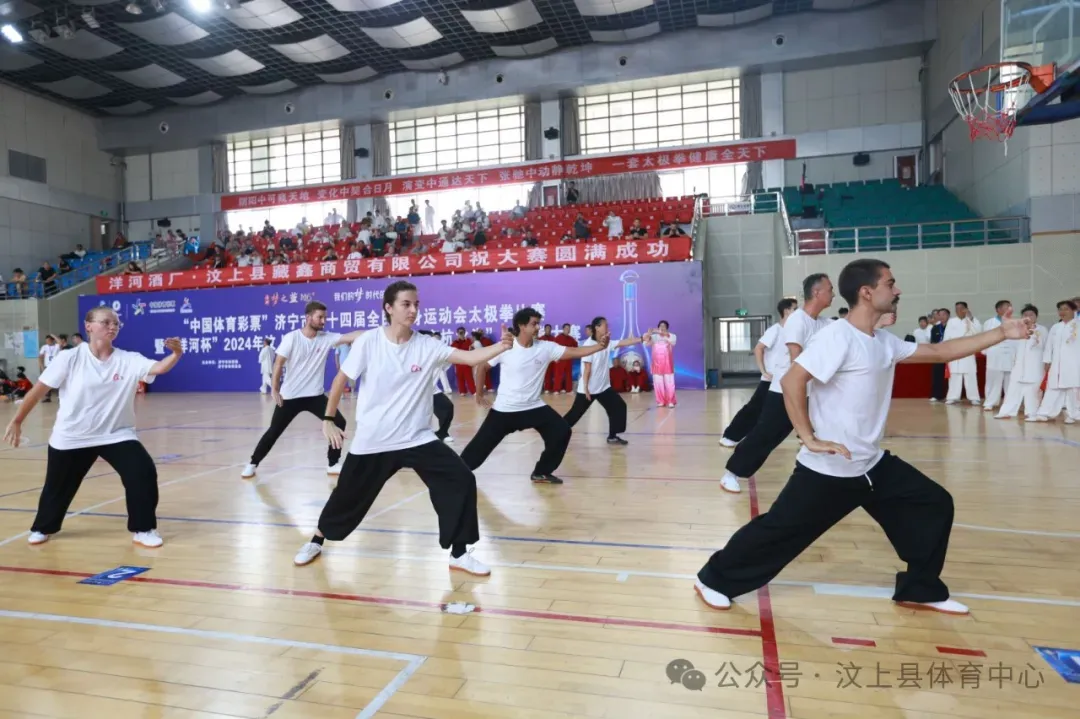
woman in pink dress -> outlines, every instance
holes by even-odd
[[[651,366],[654,389],[658,406],[675,408],[676,404],[675,395],[675,376],[673,350],[676,343],[676,335],[669,332],[669,323],[662,320],[658,325],[658,329],[650,330],[646,335],[645,347],[651,347]]]

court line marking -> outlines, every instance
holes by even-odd
[[[779,661],[779,652],[774,623],[769,585],[765,584],[756,591],[758,604],[763,660],[765,674],[772,677],[765,680],[768,719],[786,719],[787,715]],[[751,521],[760,515],[759,509],[756,479],[752,476],[747,479]]]
[[[990,527],[988,526],[954,523],[953,527],[979,531],[1036,536],[1041,536],[1059,538],[1080,539],[1080,533],[1060,532],[1054,532],[1038,530],[1030,530],[1007,528]]]
[[[358,713],[356,719],[371,719],[423,664],[427,660],[425,656],[343,646],[305,642],[275,638],[164,625],[153,625],[65,615],[57,615],[7,610],[0,610],[0,618],[6,618],[65,623],[116,629],[153,632],[222,640],[261,644],[391,660],[406,662],[406,666]]]
[[[140,579],[134,577],[126,581],[136,581],[145,584],[209,589],[230,592],[248,592],[268,595],[337,600],[380,606],[391,606],[443,610],[444,603],[348,593],[269,587],[239,584],[230,584],[198,580],[183,580],[164,577],[147,577]],[[583,615],[537,610],[522,610],[498,607],[486,608],[476,606],[474,613],[494,616],[553,620],[579,623],[679,631],[743,637],[760,637],[760,630],[742,628],[627,619],[616,617]],[[13,566],[0,566],[0,572],[60,577],[86,578],[94,575],[84,572]]]
[[[243,466],[239,463],[214,468],[158,484],[159,489],[183,482],[195,479],[233,467]],[[66,515],[64,521],[82,515],[92,516],[93,510],[125,500],[126,494],[119,497],[105,501]],[[27,530],[0,541],[1,547],[29,535],[31,531]],[[116,515],[125,517],[128,515]]]

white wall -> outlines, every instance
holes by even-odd
[[[897,60],[784,73],[783,91],[784,111],[784,131],[788,134],[919,121],[923,120],[919,79],[920,57],[911,57]]]
[[[45,258],[56,264],[58,255],[71,249],[78,243],[93,247],[90,214],[65,210],[60,205],[62,199],[77,195],[101,198],[99,210],[108,210],[118,197],[117,171],[110,165],[110,156],[97,150],[96,132],[93,118],[63,106],[0,84],[0,275],[8,279],[13,268],[20,267],[31,275]],[[46,185],[9,177],[8,149],[44,158],[46,162]]]
[[[895,332],[902,336],[915,328],[917,317],[938,306],[952,310],[955,301],[966,301],[977,318],[984,320],[993,316],[996,302],[1003,299],[1010,300],[1017,309],[1031,301],[1040,309],[1040,317],[1046,324],[1056,321],[1055,306],[1058,301],[1075,296],[1080,288],[1080,235],[1073,233],[1033,237],[1032,243],[961,248],[787,257],[782,258],[783,294],[798,294],[803,278],[812,273],[827,272],[836,284],[841,269],[849,262],[860,257],[873,257],[889,263],[901,291],[900,316]],[[847,304],[837,295],[831,314]]]
[[[707,292],[706,305],[708,318],[733,317],[737,309],[744,308],[752,315],[773,314],[777,300],[779,257],[787,252],[781,216],[777,214],[714,216],[705,221],[704,236],[706,241],[704,268]]]
[[[869,164],[862,166],[854,166],[852,154],[848,154],[792,160],[785,161],[785,186],[794,186],[800,183],[804,162],[806,166],[807,181],[816,184],[890,178],[895,177],[895,156],[918,154],[918,148],[887,151],[865,153],[870,156]]]
[[[161,200],[194,196],[199,194],[199,174],[198,149],[131,156],[126,159],[127,168],[125,194],[127,202],[142,202],[152,200]]]

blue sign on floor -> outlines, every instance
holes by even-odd
[[[1035,647],[1036,650],[1048,664],[1068,682],[1073,683],[1080,683],[1080,651],[1076,650],[1060,649],[1044,647]]]
[[[126,566],[123,566],[101,573],[78,582],[80,584],[85,584],[101,586],[110,586],[129,578],[145,572],[150,568]]]

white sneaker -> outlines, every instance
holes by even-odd
[[[327,467],[327,474],[331,476],[336,476],[340,475],[343,465],[344,460],[340,460],[337,464]]]
[[[448,436],[442,440],[446,444],[454,444],[454,439],[450,436]]]
[[[450,557],[449,564],[451,570],[459,570],[477,576],[490,576],[491,570],[472,555],[471,551],[468,551],[458,558]]]
[[[1049,422],[1049,417],[1040,415],[1037,415],[1035,421],[1040,422]]]
[[[725,610],[730,609],[731,605],[730,599],[721,593],[707,587],[699,579],[695,581],[694,588],[700,598],[709,606],[714,609],[721,610]]]
[[[1008,415],[1002,414],[998,414],[993,417],[996,419],[1013,419],[1015,415]],[[1028,419],[1030,420],[1028,421],[1034,421],[1032,420]]]
[[[249,463],[243,468],[241,475],[242,478],[247,479],[254,477],[257,469],[256,465]]]
[[[1033,415],[1026,415],[1025,418],[1025,422],[1037,422],[1038,420],[1037,416]]]
[[[47,542],[50,538],[50,536],[33,530],[28,536],[28,543],[31,545],[39,545]]]
[[[740,479],[730,472],[726,470],[720,481],[721,488],[726,491],[732,493],[741,493]]]
[[[1074,418],[1068,416],[1064,419],[1064,423],[1067,424],[1073,424],[1077,421]]]
[[[988,411],[986,412],[992,411],[995,409],[995,405],[984,404],[983,407],[984,411]]]
[[[667,407],[671,408],[675,408],[677,406],[673,403],[671,403],[667,405],[669,406]]]
[[[939,401],[937,398],[931,397],[929,400],[930,403],[935,403]]]
[[[945,403],[947,405],[954,405],[958,403],[958,400],[946,400]]]
[[[157,548],[163,546],[163,540],[156,529],[145,532],[141,532],[133,534],[133,542],[147,548]]]
[[[983,404],[981,400],[975,399],[977,400],[971,400],[971,405],[977,407],[982,406],[982,403]]]
[[[951,599],[938,602],[917,603],[913,602],[897,602],[897,605],[907,608],[922,610],[926,610],[955,615],[966,615],[970,613],[969,609],[966,605]]]
[[[733,448],[737,446],[738,442],[729,439],[725,437],[723,437],[719,440],[719,444],[724,447]]]
[[[294,558],[294,564],[297,566],[303,566],[309,564],[322,554],[322,545],[310,542],[302,546]]]

